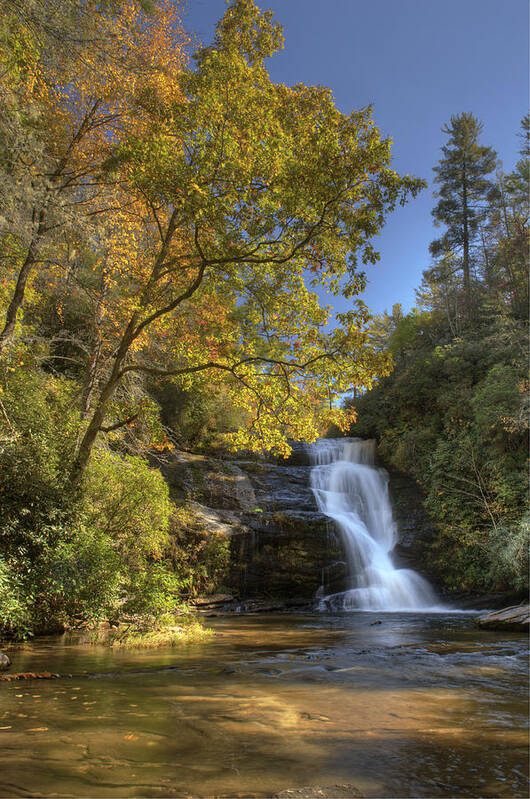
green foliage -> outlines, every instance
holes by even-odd
[[[447,230],[443,237],[431,244],[431,250],[435,256],[441,251],[453,251],[468,244],[476,234],[479,223],[487,210],[482,206],[492,185],[486,176],[495,170],[496,163],[496,152],[490,147],[479,145],[478,139],[483,127],[481,122],[470,113],[464,113],[451,117],[451,124],[443,127],[442,131],[449,137],[448,144],[442,147],[443,157],[434,169],[435,182],[439,184],[439,200],[432,213],[436,223],[447,225]]]
[[[124,586],[126,599],[119,612],[123,612],[151,616],[156,618],[175,611],[175,609],[182,606],[182,598],[183,584],[181,579],[173,572],[171,563],[167,562],[150,563],[142,570],[131,571]]]
[[[438,202],[432,212],[436,224],[446,225],[446,230],[442,237],[431,243],[430,250],[434,257],[457,256],[463,276],[464,299],[469,316],[472,303],[472,258],[470,248],[478,234],[479,226],[488,213],[485,201],[494,188],[487,176],[495,169],[497,157],[494,149],[479,144],[478,140],[483,124],[469,112],[451,117],[451,123],[441,129],[449,138],[447,144],[442,147],[443,157],[434,169],[435,175],[434,181],[439,185]]]
[[[508,527],[498,527],[491,531],[491,566],[492,576],[502,585],[512,585],[517,590],[523,590],[528,588],[530,540],[530,518],[526,513],[518,524]]]
[[[132,569],[142,566],[148,558],[160,558],[167,542],[167,533],[172,507],[169,498],[169,490],[159,470],[149,468],[148,464],[134,456],[120,456],[104,451],[97,451],[89,466],[83,486],[83,517],[85,524],[99,535],[110,538],[125,567]]]
[[[186,388],[168,381],[150,389],[159,404],[161,418],[171,440],[177,444],[181,449],[194,451],[211,450],[223,445],[223,437],[229,432],[240,427],[244,422],[244,416],[231,399],[222,389],[214,385],[208,380],[195,379]]]
[[[82,490],[72,491],[69,482],[69,470],[79,415],[72,403],[73,384],[64,378],[52,376],[35,368],[30,356],[19,347],[4,365],[1,387],[0,492],[2,499],[0,507],[1,619],[4,630],[17,634],[58,628],[78,618],[95,618],[115,607],[122,598],[139,607],[147,603],[152,612],[169,608],[168,591],[178,588],[177,578],[152,561],[161,558],[167,544],[169,520],[173,509],[162,475],[139,458],[98,450],[90,464]]]
[[[527,507],[526,448],[527,416],[526,348],[527,326],[510,316],[489,317],[486,313],[471,326],[467,325],[462,336],[452,339],[449,325],[443,326],[443,316],[435,310],[427,314],[412,313],[396,320],[386,336],[386,346],[395,353],[395,370],[372,390],[349,402],[357,408],[358,421],[351,431],[352,435],[373,436],[378,439],[381,454],[388,463],[410,474],[423,486],[426,496],[426,507],[440,529],[440,537],[431,554],[442,582],[452,589],[483,590],[522,589],[528,580],[523,544],[529,524],[521,521]]]
[[[203,593],[212,593],[222,588],[227,579],[230,553],[230,543],[228,537],[222,532],[208,530],[199,514],[190,505],[177,508],[172,517],[170,537],[171,539],[170,552],[173,568],[182,582],[188,596],[193,596]]]
[[[31,631],[30,613],[28,605],[31,601],[31,596],[24,590],[24,586],[18,574],[4,558],[0,557],[0,611],[1,627],[5,632],[23,637]]]

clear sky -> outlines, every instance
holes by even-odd
[[[394,211],[376,243],[382,257],[378,264],[366,267],[369,285],[362,299],[377,313],[400,301],[407,310],[414,305],[414,289],[420,284],[422,271],[429,266],[428,243],[441,233],[433,226],[430,212],[433,205],[432,168],[440,158],[440,148],[446,139],[440,130],[453,113],[471,112],[485,123],[481,142],[496,149],[506,171],[510,171],[518,158],[520,120],[528,110],[529,35],[528,0],[260,0],[258,6],[274,10],[277,21],[284,25],[285,49],[266,62],[272,79],[290,85],[297,83],[327,85],[333,90],[338,108],[344,112],[372,103],[375,121],[384,134],[393,138],[393,166],[398,172],[421,176],[429,182],[428,189],[402,209]],[[225,0],[189,0],[185,23],[205,46],[211,42],[216,22],[225,12]],[[338,310],[346,307],[344,301],[332,301]]]

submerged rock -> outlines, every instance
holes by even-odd
[[[9,669],[11,665],[11,662],[9,658],[5,653],[1,652],[0,653],[0,671]]]
[[[499,630],[507,630],[524,632],[528,633],[530,621],[530,604],[513,606],[478,617],[476,621],[478,626],[484,629]]]
[[[354,786],[350,784],[338,784],[330,786],[312,786],[295,789],[284,790],[274,795],[272,799],[363,799],[364,795]]]

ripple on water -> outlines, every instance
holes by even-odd
[[[345,617],[301,616],[220,618],[212,621],[220,634],[208,643],[176,651],[122,652],[41,642],[10,652],[16,669],[72,672],[73,679],[9,684],[0,686],[0,796],[247,796],[266,797],[283,789],[343,783],[356,785],[369,797],[512,797],[527,796],[527,649],[524,635],[477,632],[470,617],[353,613]]]

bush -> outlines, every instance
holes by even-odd
[[[0,443],[0,624],[5,631],[20,635],[57,629],[80,618],[91,619],[107,613],[126,597],[130,601],[164,609],[168,607],[167,587],[175,588],[178,582],[152,562],[162,557],[167,544],[169,521],[173,508],[162,475],[139,458],[119,455],[103,450],[95,450],[80,490],[73,491],[68,480],[80,421],[72,396],[74,389],[69,381],[26,367],[24,361],[28,356],[22,351],[12,353],[11,366],[5,367],[2,382],[2,421]]]
[[[529,582],[530,517],[527,513],[519,523],[511,527],[501,526],[491,531],[490,542],[492,557],[491,571],[493,576],[505,586],[513,587],[517,590],[528,590]]]
[[[130,572],[123,587],[127,597],[119,612],[123,612],[150,616],[159,619],[165,614],[170,614],[182,606],[181,592],[183,587],[181,581],[175,574],[171,572],[169,563],[149,563],[143,571]]]
[[[178,576],[187,595],[208,594],[222,589],[227,577],[230,554],[230,543],[228,537],[222,532],[209,531],[205,527],[204,520],[197,515],[192,507],[184,506],[175,510],[171,518],[170,537],[170,555],[173,569]]]
[[[357,407],[358,420],[351,430],[351,435],[376,436],[380,453],[387,463],[411,475],[425,488],[427,509],[438,526],[441,536],[431,552],[441,582],[452,588],[484,591],[518,589],[524,585],[526,577],[524,548],[529,524],[523,517],[527,508],[526,441],[527,424],[526,365],[523,361],[527,343],[525,329],[501,319],[483,319],[466,328],[460,337],[451,339],[440,329],[435,341],[425,318],[413,315],[408,323],[402,319],[389,334],[387,346],[396,354],[396,369],[372,390],[346,403]]]
[[[96,531],[99,536],[106,536],[110,538],[126,569],[138,569],[143,567],[147,560],[160,558],[168,541],[168,532],[170,517],[174,508],[169,498],[168,488],[159,470],[151,468],[146,462],[137,457],[129,456],[121,457],[116,454],[100,450],[94,452],[88,467],[83,486],[82,514],[84,522],[89,529]]]
[[[0,557],[0,611],[1,629],[8,633],[15,634],[25,637],[30,631],[30,613],[28,605],[32,598],[25,594],[22,582],[17,574],[5,560]]]

